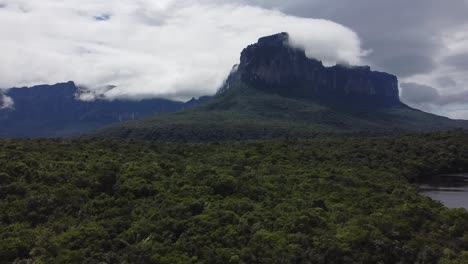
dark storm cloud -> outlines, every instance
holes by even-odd
[[[401,92],[402,100],[407,103],[419,105],[420,104],[430,104],[444,106],[442,105],[459,104],[466,104],[468,101],[468,91],[464,91],[450,94],[440,94],[438,90],[432,87],[415,83],[403,83],[400,85],[402,89]]]
[[[355,30],[363,41],[364,46],[373,50],[369,57],[370,63],[384,70],[404,76],[431,72],[436,66],[432,57],[444,48],[441,33],[468,22],[468,6],[467,1],[461,0],[442,1],[438,0],[395,0],[391,1],[357,0],[350,1],[334,0],[269,1],[263,0],[254,0],[255,3],[273,8],[278,8],[287,13],[307,17],[327,18],[343,24]]]

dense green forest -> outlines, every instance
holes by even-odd
[[[195,144],[103,140],[99,141],[71,140],[0,140],[0,263],[304,263],[468,263],[468,212],[463,209],[449,209],[419,194],[413,182],[416,178],[444,172],[468,171],[468,132],[457,132],[424,134],[393,137],[321,137],[305,140],[250,141]]]

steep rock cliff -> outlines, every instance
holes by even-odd
[[[366,109],[385,108],[402,105],[399,98],[397,77],[387,73],[373,71],[367,66],[360,66],[338,65],[331,67],[325,67],[321,61],[307,57],[304,50],[289,46],[289,36],[286,32],[271,36],[260,38],[256,44],[250,45],[241,52],[240,64],[235,66],[224,86],[220,90],[220,94],[235,86],[240,82],[264,91],[288,97],[305,98],[327,105],[333,106],[337,108],[354,109]]]

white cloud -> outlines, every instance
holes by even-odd
[[[307,55],[323,60],[328,64],[345,61],[354,64],[359,64],[363,55],[358,36],[348,28],[330,21],[288,16],[280,12],[239,3],[235,4],[224,1],[206,0],[123,0],[119,1],[107,0],[0,0],[0,56],[2,60],[0,67],[0,87],[29,86],[44,83],[53,83],[72,80],[91,89],[113,85],[118,86],[106,92],[106,96],[135,98],[148,97],[161,97],[181,99],[215,92],[239,58],[240,51],[247,45],[255,42],[260,37],[285,31],[289,32],[294,43],[305,47]]]
[[[5,95],[0,93],[0,110],[5,109],[12,109],[14,107],[14,103],[11,97]]]

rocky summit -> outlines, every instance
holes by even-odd
[[[260,38],[256,44],[250,45],[242,51],[239,65],[235,66],[231,74],[219,92],[222,93],[239,82],[246,84],[269,93],[274,93],[282,96],[308,99],[337,108],[352,109],[366,109],[385,108],[402,105],[399,98],[397,77],[387,73],[372,71],[369,66],[360,66],[338,65],[326,68],[320,60],[306,57],[305,50],[289,46],[289,33],[281,33],[274,35]]]

